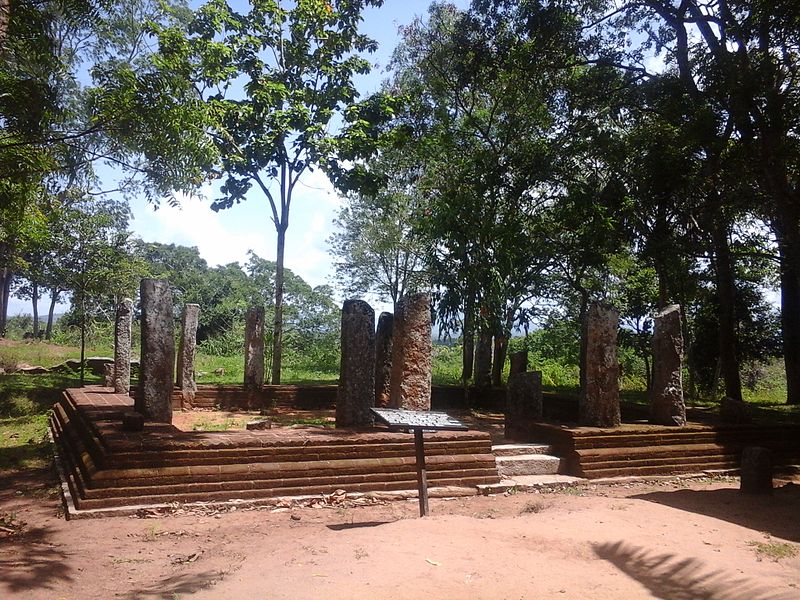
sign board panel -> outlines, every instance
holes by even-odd
[[[371,408],[372,413],[381,421],[388,425],[390,429],[423,429],[432,431],[441,430],[466,431],[468,427],[445,413],[425,411],[417,411],[401,409]]]

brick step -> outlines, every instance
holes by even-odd
[[[110,469],[97,472],[92,478],[92,487],[134,485],[141,481],[167,481],[171,483],[189,483],[195,481],[230,481],[251,477],[262,479],[277,479],[283,477],[309,477],[333,474],[339,475],[404,472],[415,472],[416,462],[414,457],[401,457],[390,459],[381,458],[327,461],[245,463],[236,464],[186,467],[176,467],[170,466],[151,469]],[[452,455],[454,456],[426,457],[426,467],[432,472],[473,468],[494,468],[495,462],[493,455]]]
[[[797,428],[776,427],[712,430],[694,430],[664,433],[613,434],[595,435],[584,433],[573,435],[574,448],[578,450],[607,447],[631,447],[681,445],[700,443],[707,443],[749,445],[762,441],[773,442],[780,441],[791,442],[797,440]]]
[[[651,457],[629,458],[621,456],[609,460],[587,463],[582,461],[581,465],[584,471],[592,471],[600,469],[613,468],[623,469],[640,467],[645,466],[665,466],[698,465],[713,462],[722,462],[731,464],[738,467],[739,461],[739,454],[721,454],[714,454],[674,457]]]
[[[556,474],[563,471],[565,465],[565,461],[559,457],[542,454],[533,454],[529,455],[501,456],[496,458],[497,469],[501,476],[508,477],[523,475],[539,475]]]
[[[352,484],[362,484],[373,483],[379,485],[389,482],[416,482],[416,471],[408,471],[349,474],[331,473],[315,475],[307,475],[303,473],[286,473],[276,477],[261,478],[251,473],[250,478],[219,481],[200,479],[188,483],[170,484],[155,481],[142,485],[143,481],[139,480],[137,485],[128,485],[86,489],[81,498],[87,499],[115,497],[122,496],[133,497],[226,491],[232,494],[239,490],[295,488],[304,487],[331,487],[349,490]],[[496,477],[496,471],[491,468],[464,468],[456,471],[448,470],[440,472],[434,470],[428,471],[429,479],[434,482],[443,479],[456,479],[482,477]]]
[[[709,443],[705,444],[681,444],[650,447],[614,447],[596,448],[576,450],[581,462],[601,461],[614,456],[627,457],[668,457],[672,456],[699,455],[712,453],[719,454],[730,453],[735,450],[728,446],[717,444]]]
[[[259,462],[285,462],[315,460],[327,460],[369,458],[391,458],[415,455],[413,442],[387,443],[383,444],[315,445],[298,446],[278,445],[271,447],[256,446],[252,447],[187,450],[167,450],[156,453],[152,451],[114,453],[114,465],[127,468],[153,468],[167,464],[181,466],[240,463],[244,461]],[[490,454],[490,443],[477,443],[467,440],[452,442],[425,442],[425,456],[463,454]]]
[[[491,451],[496,457],[507,456],[513,456],[539,454],[549,455],[552,454],[552,446],[545,444],[500,444],[491,446]]]
[[[416,477],[412,480],[359,483],[349,483],[346,488],[336,485],[312,485],[292,487],[238,490],[234,493],[227,491],[212,491],[200,493],[192,492],[166,495],[162,494],[134,497],[121,495],[107,498],[77,499],[76,503],[79,509],[92,509],[136,505],[200,502],[219,502],[237,499],[246,500],[255,500],[280,496],[290,496],[330,494],[339,489],[344,489],[348,492],[359,492],[415,490],[417,486]],[[429,487],[473,487],[498,483],[500,478],[496,475],[490,476],[466,477],[443,477],[429,480]]]
[[[699,464],[688,465],[654,466],[615,468],[581,470],[580,476],[592,479],[611,477],[631,477],[655,475],[668,475],[692,473],[699,473],[712,470],[726,470],[738,468],[735,462],[716,461]]]

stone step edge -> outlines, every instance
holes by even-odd
[[[501,464],[517,463],[532,462],[560,462],[566,460],[558,456],[547,454],[527,454],[525,455],[499,456],[495,456],[495,461],[498,466]]]
[[[502,444],[492,445],[491,450],[494,455],[499,457],[525,455],[540,454],[548,455],[552,454],[553,446],[546,444],[542,444],[532,443],[528,444],[516,443],[511,443],[507,444]]]
[[[739,475],[739,469],[709,469],[700,472],[665,475],[647,475],[608,477],[593,479],[581,477],[574,477],[569,481],[545,481],[533,483],[521,483],[511,479],[506,479],[496,484],[482,484],[477,486],[479,495],[494,495],[508,493],[534,491],[543,489],[556,490],[575,487],[610,486],[637,483],[650,483],[726,477]]]

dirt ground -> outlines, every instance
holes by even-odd
[[[0,597],[32,599],[150,598],[377,599],[456,599],[605,598],[733,599],[750,600],[800,597],[800,555],[777,557],[800,549],[800,485],[785,484],[768,497],[741,495],[736,480],[696,480],[565,488],[559,492],[431,500],[431,516],[419,519],[416,499],[357,506],[332,500],[326,508],[243,509],[221,512],[208,508],[163,515],[64,521],[54,480],[46,472],[0,478]]]

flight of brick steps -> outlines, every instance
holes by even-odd
[[[496,458],[497,468],[501,477],[510,478],[518,476],[531,476],[552,475],[563,473],[566,465],[563,459],[552,454],[553,450],[551,446],[544,444],[516,444],[502,444],[492,446],[492,451]]]
[[[538,425],[532,435],[548,440],[554,448],[553,452],[565,460],[564,471],[576,476],[592,479],[624,476],[629,477],[727,471],[739,469],[742,449],[747,446],[763,446],[772,450],[774,463],[779,471],[800,463],[800,425],[689,425],[679,428],[650,432],[646,429],[594,430],[587,428],[578,428],[567,431],[550,425]]]
[[[341,489],[351,492],[414,490],[417,485],[413,435],[376,430],[356,434],[350,431],[286,430],[219,432],[184,432],[166,424],[147,423],[143,432],[126,432],[121,429],[121,415],[132,408],[132,399],[98,388],[67,390],[62,401],[54,407],[51,429],[66,476],[74,512],[178,502],[221,502],[233,500],[256,500],[270,497],[329,494]],[[424,435],[429,487],[473,487],[500,482],[488,434],[473,432],[439,432]]]

